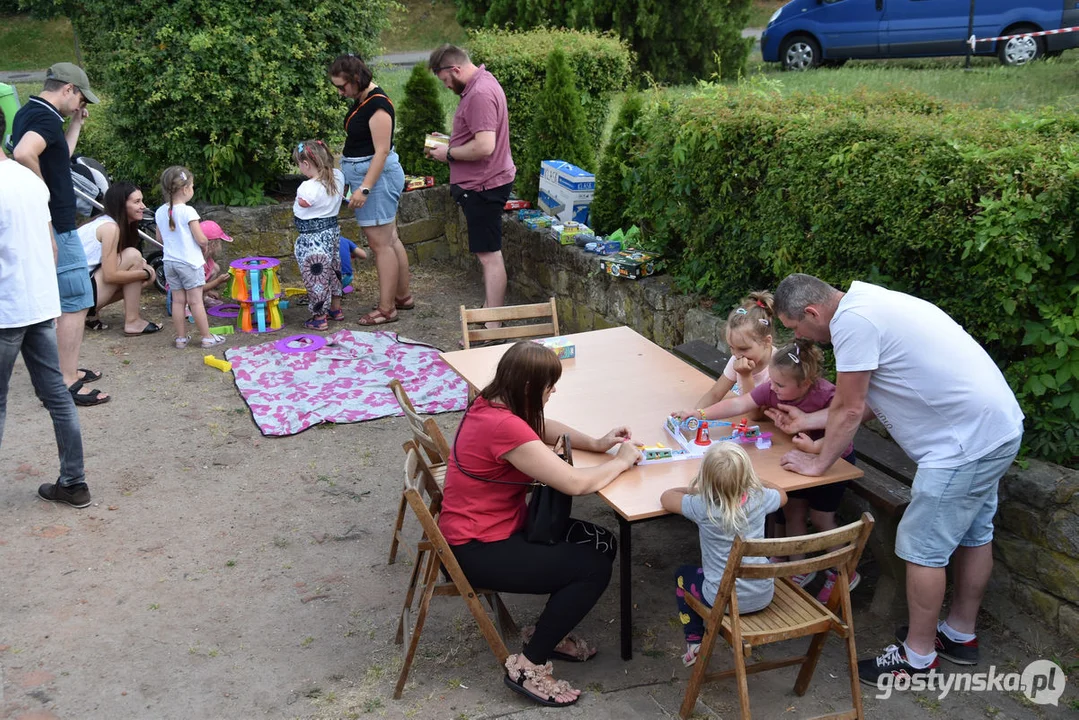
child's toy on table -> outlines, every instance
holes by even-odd
[[[238,259],[230,263],[229,270],[230,277],[229,295],[240,305],[235,327],[242,332],[272,332],[282,328],[282,319],[279,305],[279,301],[283,294],[277,277],[278,259],[257,256]]]
[[[533,340],[553,350],[560,360],[570,359],[576,357],[575,344],[568,337],[561,336]]]

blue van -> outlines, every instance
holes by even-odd
[[[780,62],[785,70],[803,70],[822,65],[840,65],[850,58],[899,58],[966,55],[969,35],[969,19],[972,0],[792,0],[773,14],[761,39],[762,57],[767,62]],[[1012,0],[973,0],[975,8],[974,35],[983,38],[1079,26],[1079,0],[1038,0],[1023,3]],[[976,55],[996,54],[1003,65],[1021,65],[1043,56],[1059,55],[1064,49],[1079,47],[1079,31],[1054,35],[1022,38],[976,44]]]

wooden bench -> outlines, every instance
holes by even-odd
[[[905,563],[894,554],[897,526],[911,498],[911,485],[918,466],[893,442],[862,425],[857,432],[854,443],[857,460],[865,476],[851,482],[851,489],[866,505],[870,506],[877,521],[868,544],[881,570],[881,575],[874,592],[871,609],[874,614],[887,617],[901,613],[906,608],[905,585]],[[712,377],[718,378],[730,357],[711,344],[701,340],[694,340],[675,347],[673,353]],[[855,515],[865,507],[854,507]],[[848,501],[844,505],[859,505]]]

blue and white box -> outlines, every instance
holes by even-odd
[[[594,196],[595,184],[595,175],[567,162],[558,160],[544,160],[541,164],[538,205],[547,213],[565,222],[572,221],[588,225],[590,204]]]

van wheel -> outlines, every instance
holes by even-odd
[[[1019,37],[1004,41],[998,41],[998,57],[1000,64],[1008,66],[1017,66],[1026,64],[1042,57],[1045,52],[1045,43],[1043,37]],[[1012,35],[1038,31],[1034,26],[1023,25],[1011,29],[1006,33]]]
[[[821,51],[819,45],[813,38],[803,35],[789,37],[783,41],[779,53],[783,70],[788,71],[802,71],[817,67],[821,62]]]

